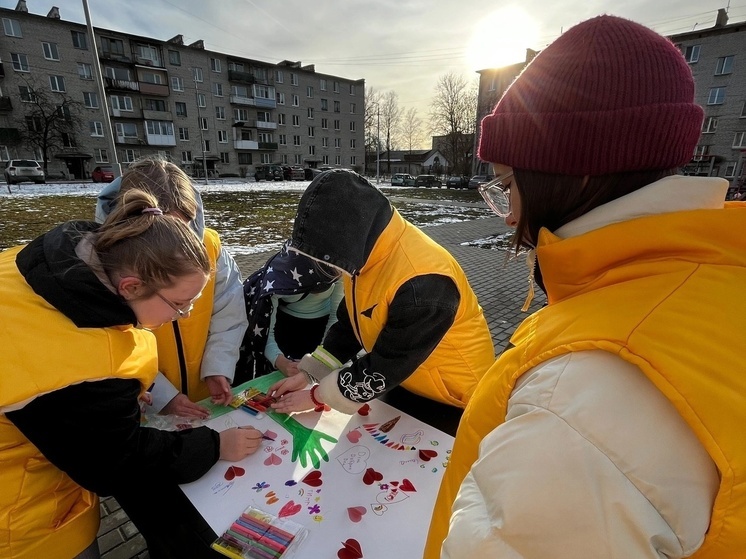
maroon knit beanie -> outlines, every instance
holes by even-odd
[[[505,93],[491,114],[482,120],[478,157],[484,161],[500,163],[519,169],[567,175],[600,175],[627,171],[672,169],[691,160],[700,134],[704,111],[694,102],[694,83],[690,69],[679,50],[667,39],[639,24],[618,17],[603,15],[581,23],[568,30],[545,49],[529,64]]]

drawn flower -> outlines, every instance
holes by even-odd
[[[319,514],[320,512],[320,508],[318,504],[316,504],[311,507],[308,507],[309,511],[309,514],[314,515]]]
[[[269,484],[265,482],[258,482],[252,489],[257,490],[255,491],[260,492],[264,489],[269,488]]]

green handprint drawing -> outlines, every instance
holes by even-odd
[[[290,461],[299,461],[302,467],[306,467],[309,460],[314,467],[318,469],[322,459],[328,463],[329,457],[322,445],[322,441],[327,441],[333,444],[339,442],[336,438],[319,431],[306,427],[293,418],[286,414],[268,410],[265,414],[290,433],[293,440],[293,447]],[[285,378],[280,371],[254,379],[232,389],[234,395],[251,387],[266,393],[271,385]],[[232,411],[231,407],[213,405],[208,398],[199,403],[207,407],[211,412],[211,419]]]

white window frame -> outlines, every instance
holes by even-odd
[[[189,141],[189,129],[186,127],[179,127],[178,129],[179,141]]]
[[[94,158],[96,163],[109,163],[108,154],[107,149],[103,148],[94,148]]]
[[[209,122],[208,118],[204,117],[200,117],[200,129],[204,131],[210,130],[209,129]]]
[[[11,53],[11,57],[12,65],[13,69],[18,72],[30,72],[27,55],[22,53]]]
[[[275,82],[280,84],[284,83],[284,79],[283,72],[280,70],[275,70]]]
[[[311,138],[315,137],[315,127],[311,126],[309,126],[308,129],[308,137]]]
[[[294,94],[293,97],[293,99],[292,106],[297,107],[299,106],[299,96]]]
[[[716,132],[718,123],[718,117],[707,117],[703,123],[703,127],[702,134],[714,133]]]
[[[133,112],[132,98],[127,96],[111,95],[110,98],[110,104],[113,109],[118,110],[122,112]]]
[[[298,115],[292,115],[292,126],[297,127],[301,126],[300,125],[300,116]]]
[[[87,80],[93,80],[92,72],[92,68],[91,64],[85,63],[77,63],[78,74],[80,79]]]
[[[726,56],[720,57],[717,59],[716,66],[715,75],[724,75],[731,74],[733,70],[734,58],[733,54]]]
[[[314,108],[312,107],[308,107],[307,110],[307,118],[310,119],[314,119]]]
[[[724,177],[728,178],[732,178],[735,176],[735,172],[737,164],[736,162],[727,162],[726,164],[724,173]]]
[[[85,108],[98,109],[100,106],[97,92],[83,92],[83,96],[84,104]]]
[[[56,92],[65,93],[66,89],[64,76],[56,75],[49,75],[49,82],[51,91]]]
[[[88,50],[88,45],[87,47],[88,39],[87,34],[79,31],[71,30],[71,37],[72,43],[74,48],[84,50]]]
[[[286,114],[284,113],[278,113],[278,125],[286,125]]]
[[[291,72],[290,74],[291,84],[293,86],[298,86],[298,75],[295,73]]]
[[[47,42],[42,42],[43,55],[46,60],[56,61],[60,60],[58,47],[57,43]]]
[[[174,113],[179,117],[188,117],[188,110],[186,102],[174,101]],[[183,112],[180,110],[183,109]]]
[[[222,71],[221,60],[216,58],[210,58],[210,66],[212,71],[216,73],[221,73]]]
[[[5,35],[8,36],[21,38],[23,37],[21,28],[19,20],[8,18],[2,18],[3,26]]]
[[[746,148],[746,132],[742,131],[735,133],[732,146],[735,149],[742,149]]]
[[[206,96],[202,93],[197,93],[196,99],[197,103],[197,106],[201,108],[205,108],[207,107],[206,100]]]
[[[182,77],[172,76],[171,79],[171,87],[172,91],[183,92],[184,90],[184,81]]]
[[[699,45],[691,45],[684,48],[684,55],[687,62],[691,64],[698,62],[700,54],[701,46]]]
[[[327,80],[325,79],[320,79],[319,82],[319,87],[320,91],[326,91],[327,89]]]
[[[351,121],[350,124],[350,132],[356,132],[356,123],[355,121]]]
[[[218,143],[226,143],[228,142],[228,138],[227,133],[225,130],[217,130]]]
[[[182,160],[182,164],[189,164],[193,163],[192,152],[188,150],[187,151],[183,151],[181,152]]]
[[[277,92],[277,103],[281,105],[285,105],[285,93],[283,92]]]
[[[224,97],[223,90],[223,84],[219,83],[215,82],[217,83],[213,83],[213,92],[214,96],[220,97]]]
[[[221,106],[215,106],[215,116],[216,120],[226,120],[226,116],[225,107]]]
[[[294,164],[298,165],[302,164],[302,155],[300,154],[295,154],[294,157]]]
[[[193,71],[193,78],[195,82],[203,82],[203,75],[202,68],[200,67],[196,67],[192,69]]]
[[[314,96],[314,90],[313,86],[309,86],[311,85],[307,86],[307,98],[313,98]]]
[[[315,151],[315,145],[309,145],[309,155],[311,156],[315,156],[316,152]]]
[[[723,104],[725,100],[726,94],[726,87],[712,87],[709,91],[708,96],[707,105],[716,105]]]

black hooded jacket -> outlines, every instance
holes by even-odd
[[[373,248],[392,218],[394,210],[389,201],[374,185],[356,173],[342,170],[331,170],[317,176],[308,187],[301,199],[294,225],[291,246],[306,255],[341,269],[351,275],[354,289],[355,278],[362,273]],[[386,391],[398,385],[413,373],[429,356],[453,324],[460,301],[459,291],[453,279],[444,275],[429,274],[415,277],[402,284],[388,308],[388,319],[372,350],[347,368],[353,381],[364,378],[365,371],[381,372],[386,378]],[[330,328],[322,346],[343,363],[355,356],[362,347],[353,325],[356,318],[348,315],[346,305],[342,304],[337,311],[338,321]]]

